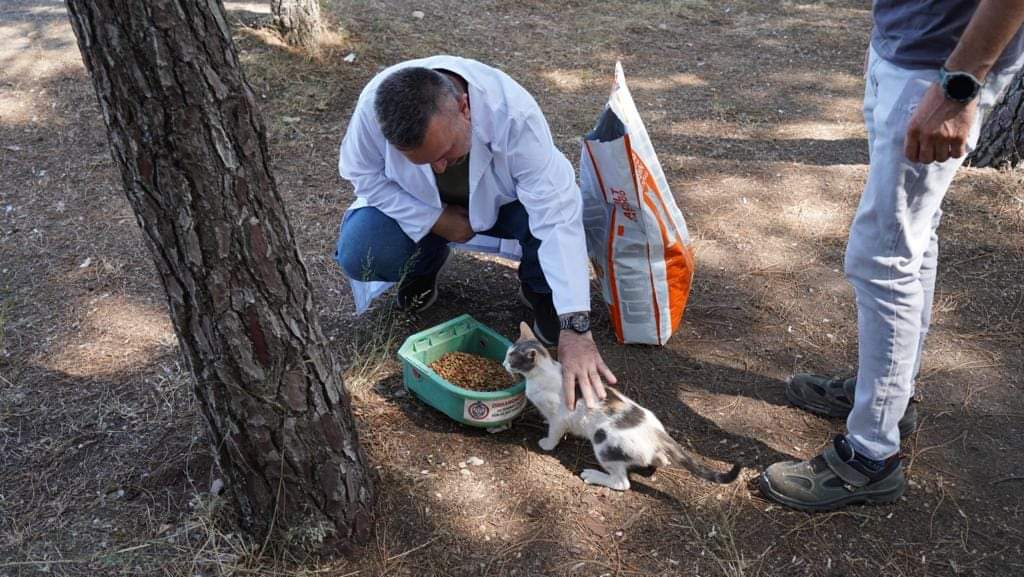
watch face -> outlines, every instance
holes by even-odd
[[[564,330],[570,330],[582,334],[590,330],[589,314],[585,313],[578,313],[562,317],[560,321],[561,328]]]
[[[573,316],[573,325],[572,327],[574,331],[580,333],[586,333],[589,329],[589,316],[585,314],[581,314]]]
[[[946,87],[946,91],[950,98],[960,101],[964,101],[969,100],[974,97],[978,89],[977,85],[970,77],[965,75],[952,74],[947,77]]]

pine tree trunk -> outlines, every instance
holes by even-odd
[[[1003,97],[990,113],[983,127],[977,146],[966,161],[973,166],[999,168],[1019,165],[1024,155],[1024,69],[1017,74]]]
[[[311,51],[316,51],[324,28],[320,16],[319,0],[270,0],[271,10],[274,17],[274,24],[280,31],[289,45],[304,48]]]
[[[349,402],[320,329],[309,280],[271,171],[264,127],[251,90],[243,78],[220,1],[201,0],[68,0],[70,19],[105,118],[114,159],[166,292],[173,324],[195,380],[195,393],[206,422],[208,438],[231,492],[240,507],[240,525],[261,541],[268,536],[284,548],[334,554],[367,537],[374,491],[352,419]]]

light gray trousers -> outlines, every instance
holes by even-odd
[[[854,407],[847,420],[848,438],[856,452],[879,461],[897,453],[901,444],[897,425],[914,393],[914,386],[930,321],[938,253],[937,228],[941,218],[941,203],[963,158],[928,164],[913,163],[903,154],[907,126],[924,93],[938,78],[938,69],[905,69],[888,62],[871,50],[866,77],[864,115],[868,134],[870,165],[867,183],[851,227],[845,260],[845,273],[854,288],[857,302],[859,339],[859,365]],[[1016,66],[990,74],[980,96],[978,111],[968,142],[968,151],[976,145],[983,119],[1020,67]]]

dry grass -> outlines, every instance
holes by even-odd
[[[344,384],[349,393],[358,399],[365,400],[372,389],[399,370],[395,355],[405,335],[402,331],[402,325],[398,319],[398,313],[393,303],[388,302],[365,314],[357,332],[347,345],[347,366],[343,374]]]

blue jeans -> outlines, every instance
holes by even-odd
[[[405,276],[416,277],[436,273],[444,262],[449,241],[430,232],[417,243],[408,237],[395,220],[373,207],[365,207],[356,210],[349,215],[341,228],[334,258],[347,275],[355,280],[398,282]],[[540,243],[530,232],[528,214],[519,201],[501,206],[495,225],[489,230],[479,233],[498,238],[518,240],[523,252],[518,272],[519,278],[524,287],[534,292],[547,294],[551,292],[540,265],[538,254]]]
[[[930,320],[938,256],[937,228],[942,217],[941,203],[963,158],[928,164],[911,163],[903,153],[907,125],[926,90],[938,79],[938,70],[904,69],[881,58],[872,49],[867,72],[864,113],[868,133],[870,164],[868,179],[850,233],[845,259],[845,273],[855,291],[858,311],[859,361],[854,407],[847,420],[848,439],[858,453],[879,461],[899,452],[900,443],[898,424],[912,396]],[[982,115],[994,105],[1000,93],[1010,82],[1016,69],[991,74],[979,97],[979,113],[972,126],[967,149],[974,149],[980,132]]]

